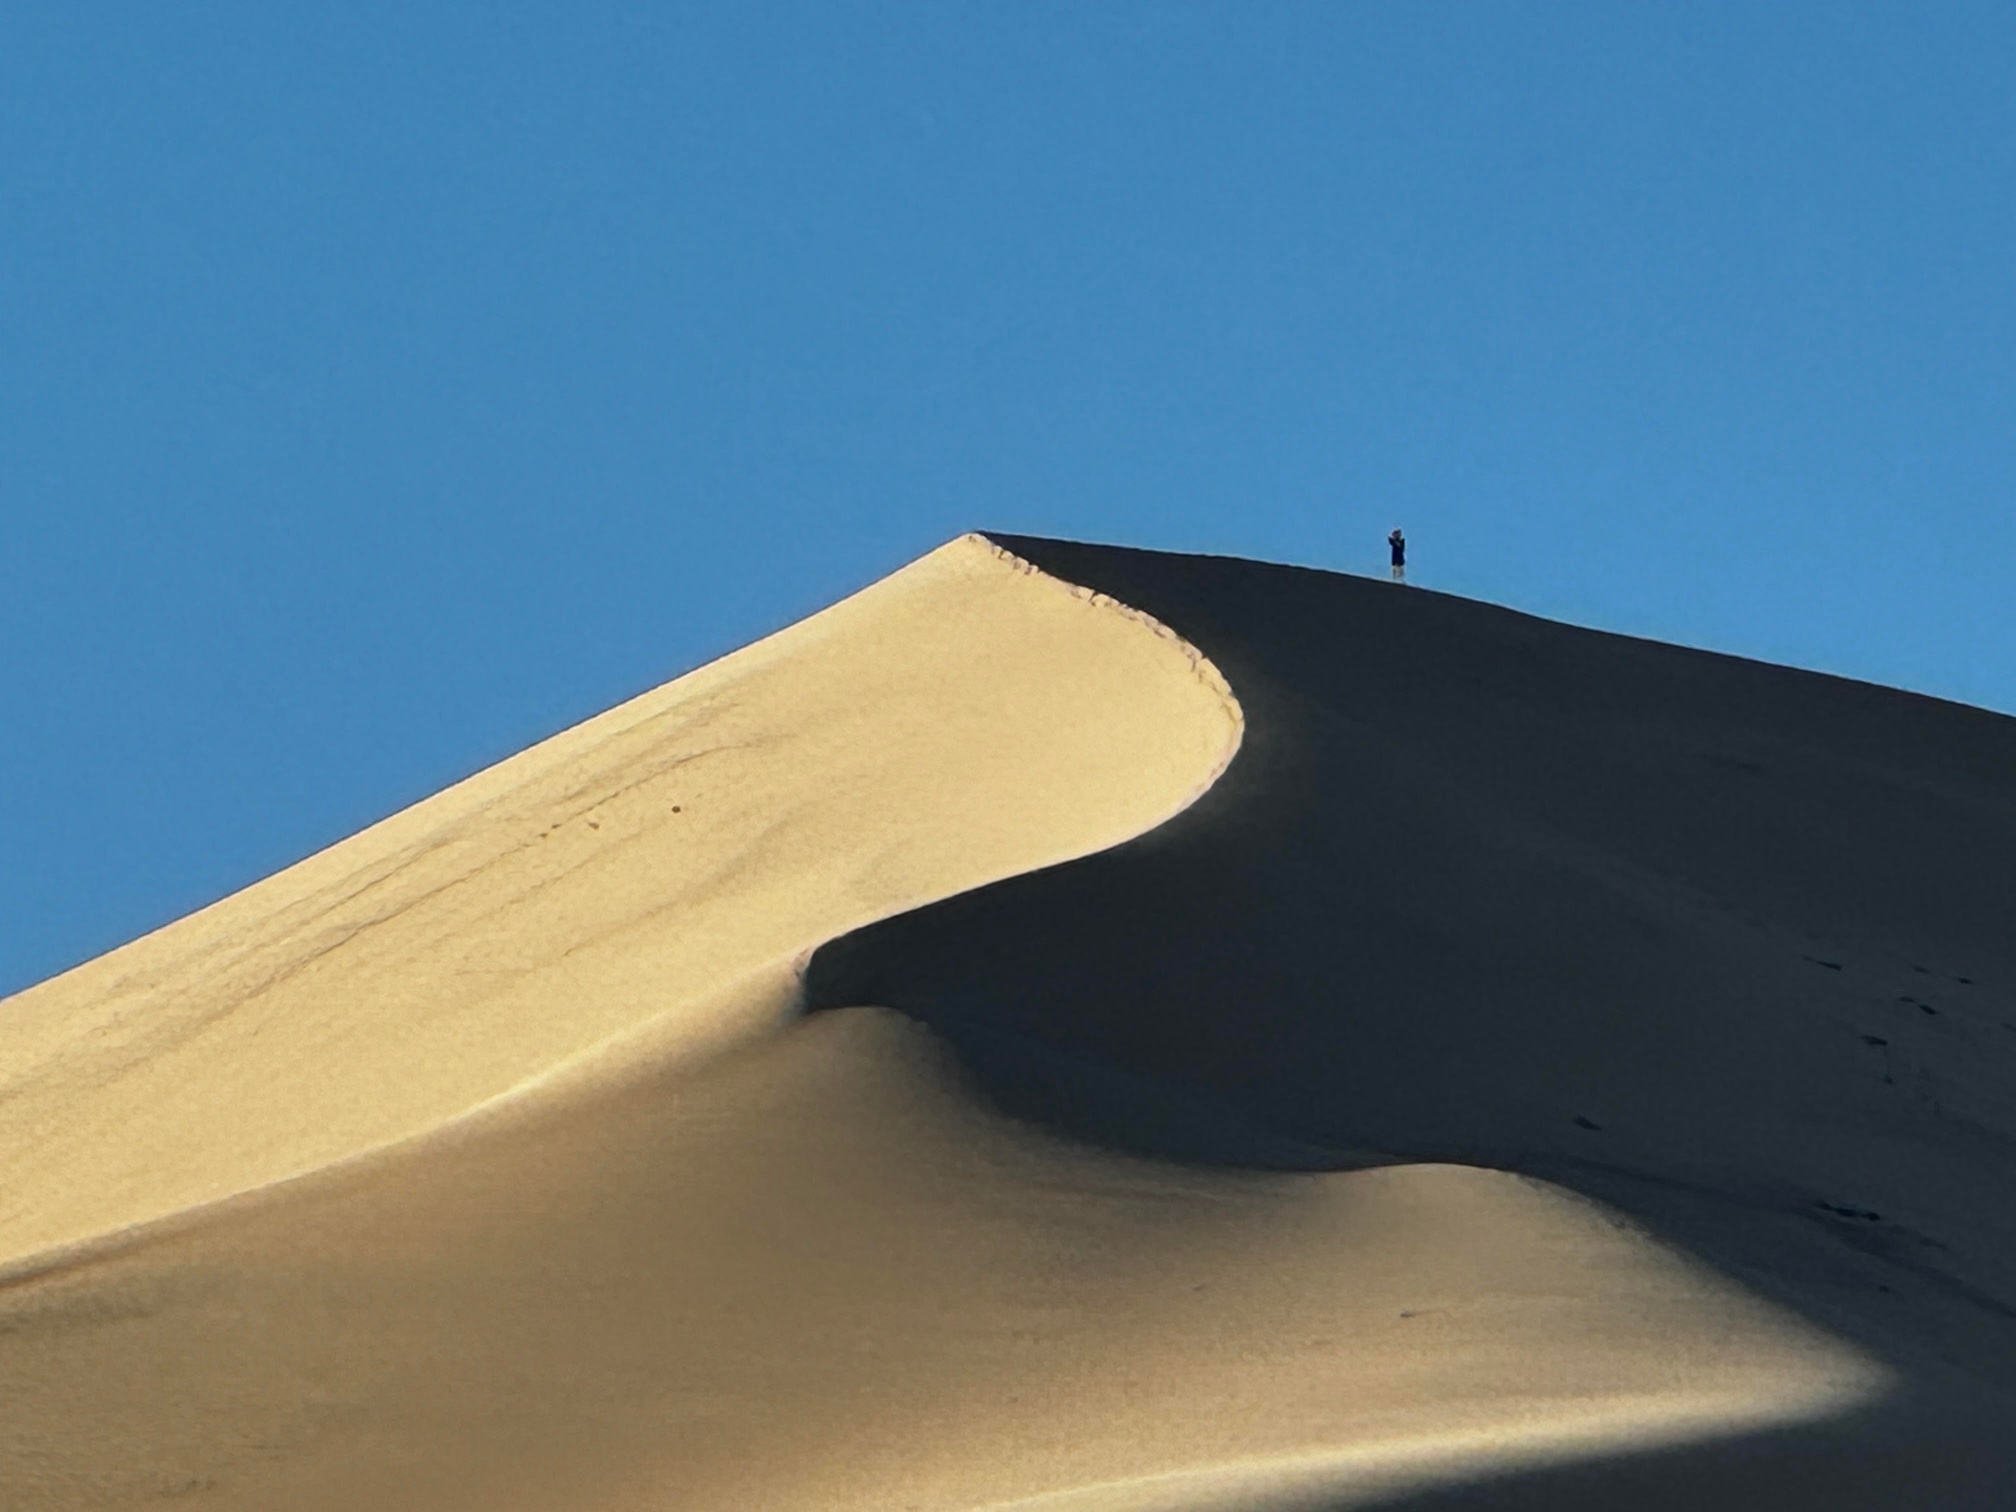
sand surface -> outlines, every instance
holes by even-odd
[[[0,1005],[0,1497],[7,1508],[1112,1509],[1427,1507],[1994,1507],[2008,1504],[2016,1302],[2008,1227],[2016,1036],[2007,912],[2016,892],[2016,722],[1871,688],[1593,634],[1385,585],[1247,564],[966,537],[817,617],[571,730],[231,899]]]
[[[653,1023],[657,1053],[695,1057],[774,1026],[790,1006],[798,955],[848,928],[987,881],[1108,846],[1161,821],[1205,788],[1238,747],[1237,704],[1195,653],[1141,616],[1030,572],[978,537],[967,537],[820,615],[593,719],[191,917],[6,1001],[0,1021],[0,1262],[190,1208],[424,1132],[630,1029]]]

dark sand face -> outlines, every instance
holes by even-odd
[[[891,1005],[939,1028],[1005,1107],[1141,1153],[1234,1164],[1341,1168],[1383,1159],[1460,1161],[1537,1174],[1618,1205],[1683,1247],[1874,1350],[1935,1396],[1955,1390],[2004,1414],[2016,1363],[2016,720],[1890,690],[1553,624],[1459,599],[1294,568],[1003,538],[1044,569],[1144,609],[1204,650],[1238,694],[1249,724],[1242,754],[1210,795],[1168,825],[1113,852],[995,885],[866,929],[821,950],[810,975],[813,1003]]]

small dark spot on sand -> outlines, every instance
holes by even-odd
[[[1402,1319],[1408,1319],[1419,1315],[1419,1310],[1401,1310],[1397,1315]]]
[[[1860,1038],[1864,1044],[1874,1047],[1882,1047],[1887,1046],[1888,1042],[1884,1037],[1864,1033]]]
[[[1838,972],[1843,969],[1841,963],[1814,957],[1809,955],[1801,957],[1811,963],[1824,968]]]
[[[1578,1115],[1572,1120],[1576,1126],[1586,1130],[1597,1131],[1601,1130],[1601,1125],[1585,1116]]]
[[[1835,1204],[1822,1200],[1816,1202],[1815,1206],[1838,1216],[1870,1222],[1880,1221],[1880,1214],[1872,1210],[1860,1209],[1850,1206]]]
[[[678,805],[672,805],[671,812],[676,813],[680,813],[683,811],[682,806]]]
[[[591,820],[587,821],[588,827],[595,830],[599,830],[600,826],[599,822]]]

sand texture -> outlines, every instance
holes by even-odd
[[[1159,1512],[1256,1508],[2001,1508],[2016,1499],[2016,721],[1883,689],[1590,632],[1389,584],[1235,561],[967,536],[816,617],[566,732],[213,907],[0,1004],[0,1507]]]

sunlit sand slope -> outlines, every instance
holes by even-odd
[[[198,914],[0,1004],[0,1260],[149,1219],[283,1178],[428,1129],[622,1031],[659,1017],[658,1054],[696,1054],[773,1023],[790,1005],[793,957],[835,933],[938,896],[1114,843],[1165,818],[1208,784],[1238,746],[1238,710],[1207,663],[1143,617],[1033,573],[977,537],[965,537],[826,612],[562,734]]]
[[[1448,1166],[1289,1177],[1187,1170],[1056,1144],[984,1109],[927,1032],[891,1014],[859,1010],[818,1016],[688,1071],[629,1060],[428,1144],[294,1185],[57,1276],[7,1304],[0,1358],[0,1501],[40,1509],[160,1503],[213,1509],[824,1512],[985,1509],[1036,1497],[1077,1512],[1147,1509],[1360,1505],[1482,1464],[1532,1465],[1625,1441],[1644,1448],[1827,1411],[1871,1387],[1871,1368],[1813,1330],[1574,1198],[1513,1176]]]

